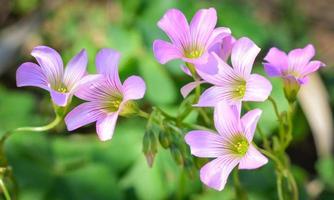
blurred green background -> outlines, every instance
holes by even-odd
[[[190,80],[179,68],[180,62],[172,62],[163,67],[153,57],[152,44],[155,39],[161,38],[168,39],[156,24],[168,8],[180,8],[190,20],[198,8],[214,7],[218,11],[219,25],[230,27],[235,37],[247,36],[253,40],[262,50],[253,69],[259,73],[263,73],[261,61],[268,49],[273,46],[286,50],[298,47],[302,47],[311,42],[315,44],[317,51],[317,57],[329,66],[321,72],[320,85],[325,86],[325,94],[321,96],[311,95],[313,104],[321,104],[322,98],[332,108],[334,101],[334,72],[331,68],[334,58],[334,18],[333,14],[334,6],[331,0],[314,1],[310,0],[223,0],[219,1],[173,0],[4,0],[0,0],[0,133],[21,126],[45,124],[52,120],[53,113],[49,98],[45,91],[34,88],[16,88],[15,79],[15,72],[20,63],[33,60],[30,52],[34,46],[44,44],[60,51],[65,63],[84,47],[89,53],[88,72],[95,72],[94,57],[99,49],[105,47],[114,48],[122,53],[120,71],[122,79],[131,74],[138,74],[146,80],[147,92],[141,106],[149,112],[152,105],[161,106],[173,115],[182,100],[179,89]],[[231,186],[231,181],[221,193],[204,187],[200,182],[197,175],[193,178],[189,178],[182,168],[175,164],[168,151],[159,148],[153,168],[149,168],[142,153],[142,139],[146,125],[144,120],[137,118],[126,119],[120,118],[113,139],[107,142],[98,142],[94,124],[70,133],[66,131],[63,124],[56,129],[47,133],[18,133],[8,140],[5,150],[19,186],[19,199],[28,200],[46,199],[50,200],[63,199],[138,199],[142,200],[183,199],[207,200],[212,199],[234,199],[234,192]],[[332,134],[332,109],[326,109],[329,115],[326,132],[309,127],[306,116],[314,116],[313,112],[303,112],[303,108],[299,106],[295,122],[295,141],[288,150],[293,166],[293,171],[300,187],[301,199],[334,199],[334,164],[331,147],[319,152],[315,143],[318,134],[324,134],[329,144],[333,143],[332,138],[322,132]],[[241,181],[249,193],[251,199],[259,200],[277,199],[273,167],[271,163],[258,170],[241,172]],[[269,103],[251,105],[265,109],[260,123],[268,135],[276,130],[275,117]],[[273,83],[273,96],[278,100],[281,110],[286,107],[279,80],[271,79]],[[74,104],[81,103],[77,99]]]

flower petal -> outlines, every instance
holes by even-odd
[[[287,71],[289,63],[288,62],[288,57],[286,53],[274,47],[272,48],[271,48],[265,57],[264,60],[268,62],[269,63],[264,63],[264,68],[268,76],[281,76],[285,70],[286,71]]]
[[[146,86],[144,81],[141,77],[137,76],[130,76],[125,80],[123,84],[123,88],[124,100],[132,100],[139,99],[143,98],[144,95],[146,90]]]
[[[228,153],[226,149],[223,148],[224,140],[221,136],[215,133],[207,131],[197,130],[195,131],[191,131],[186,134],[185,139],[186,143],[190,146],[191,154],[200,157],[215,158],[224,155]]]
[[[190,31],[192,39],[192,44],[194,44],[198,45],[202,48],[206,48],[207,43],[216,25],[217,21],[217,14],[215,9],[214,8],[211,8],[207,9],[201,9],[197,11],[192,20],[190,24]]]
[[[236,40],[235,39],[232,35],[229,35],[225,37],[219,42],[215,43],[215,45],[210,48],[210,51],[215,52],[222,60],[226,62],[228,59],[231,53],[233,47]]]
[[[170,43],[166,42],[162,40],[155,40],[153,44],[153,50],[155,58],[157,59],[160,64],[164,64],[170,61],[175,59],[182,58],[182,53],[177,47]]]
[[[106,99],[109,95],[108,91],[110,90],[109,86],[106,79],[104,75],[100,74],[96,74],[94,75],[88,75],[82,78],[75,90],[75,96],[76,96],[81,99],[88,101],[101,100]]]
[[[204,91],[201,95],[198,102],[195,106],[202,107],[215,107],[219,102],[223,101],[227,101],[231,99],[232,99],[232,94],[230,88],[228,87],[212,86]]]
[[[228,28],[224,27],[220,27],[213,30],[209,39],[207,42],[206,47],[206,49],[210,49],[215,45],[218,43],[219,44],[221,44],[221,41],[230,36],[231,36],[231,30]],[[210,53],[210,50],[209,51]]]
[[[239,169],[255,169],[260,167],[264,165],[268,162],[268,159],[264,156],[251,144],[250,144],[247,152],[243,158],[241,160],[239,164]]]
[[[110,140],[112,138],[114,131],[116,123],[118,116],[118,112],[114,112],[116,113],[112,113],[108,114],[105,118],[98,119],[97,121],[96,128],[99,139],[102,141]]]
[[[325,64],[320,61],[315,61],[317,60],[313,61],[312,61],[307,64],[305,68],[304,68],[300,71],[301,75],[302,76],[306,76],[316,71],[321,67],[327,66]]]
[[[262,113],[262,110],[258,109],[253,109],[255,110],[252,110],[243,115],[243,116],[241,119],[241,121],[243,128],[244,131],[243,131],[249,143],[251,143],[251,142],[253,138],[258,121]]]
[[[51,48],[46,46],[36,46],[31,53],[31,55],[35,57],[41,67],[42,70],[48,81],[51,85],[51,87],[56,88],[60,87],[62,83],[63,77],[63,71],[64,71],[63,67],[63,63],[61,58],[58,52]]]
[[[182,71],[187,75],[191,77],[192,77],[192,75],[188,67],[187,67],[183,65],[180,66]]]
[[[27,63],[23,63],[17,70],[16,73],[16,82],[18,87],[29,86],[39,87],[43,89],[48,90],[48,86],[47,79],[43,73],[41,67],[34,63],[30,62],[25,62]]]
[[[52,89],[50,89],[50,93],[52,101],[56,104],[56,105],[61,106],[63,107],[67,105],[69,101],[72,97],[72,94],[70,93],[64,93],[56,91]]]
[[[64,78],[63,82],[67,87],[70,91],[75,86],[86,73],[86,69],[88,60],[87,53],[85,49],[83,49],[74,57],[70,60],[65,69]]]
[[[180,91],[181,93],[184,98],[188,96],[190,92],[194,89],[199,85],[203,83],[205,83],[205,81],[193,81],[195,82],[191,82],[183,86]]]
[[[103,74],[107,76],[112,87],[117,88],[118,88],[119,91],[122,88],[118,72],[118,66],[120,58],[120,53],[112,49],[108,48],[104,48],[99,51],[96,56],[96,65],[98,73]]]
[[[314,56],[315,54],[315,50],[313,45],[309,44],[306,47],[302,48],[295,49],[289,52],[288,57],[288,62],[290,69],[291,67],[290,71],[300,72],[308,63]]]
[[[101,110],[99,104],[95,102],[86,102],[82,104],[81,104],[73,109],[71,112],[69,112],[65,118],[65,122],[68,130],[71,131],[83,126],[91,123],[97,120],[105,115]]]
[[[220,135],[224,136],[227,139],[231,138],[234,134],[238,134],[242,132],[242,129],[240,121],[240,113],[241,111],[238,105],[231,105],[226,102],[222,101],[223,102],[218,103],[214,111],[214,121],[215,127]]]
[[[231,60],[233,68],[242,76],[245,78],[246,77],[250,74],[256,57],[260,51],[260,48],[252,41],[248,38],[244,37],[236,41],[233,47],[231,55]]]
[[[239,163],[240,159],[236,158],[231,155],[226,155],[215,159],[211,161],[202,167],[200,171],[200,178],[203,183],[212,188],[220,191],[224,189],[226,183],[229,175],[235,166]]]
[[[243,100],[246,101],[261,101],[261,102],[266,100],[270,94],[272,89],[272,86],[270,82],[264,77],[257,74],[253,74],[249,76],[249,77],[246,81],[246,89],[245,94]]]
[[[175,9],[171,9],[166,12],[164,16],[159,20],[158,25],[168,36],[174,45],[175,45],[180,49],[184,49],[181,47],[187,47],[190,42],[190,35],[189,26],[187,21],[184,15],[180,10]]]

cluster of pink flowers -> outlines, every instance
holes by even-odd
[[[91,75],[87,75],[86,68],[88,59],[86,51],[83,50],[69,61],[64,73],[63,62],[60,56],[54,49],[44,46],[39,46],[34,48],[31,54],[35,57],[39,65],[29,62],[24,63],[17,69],[16,78],[18,87],[25,86],[33,86],[42,88],[50,92],[53,103],[57,106],[65,107],[69,106],[73,95],[86,101],[69,112],[65,118],[65,122],[69,131],[71,131],[88,124],[96,121],[96,130],[100,140],[104,141],[112,138],[116,122],[119,114],[126,111],[126,107],[130,105],[132,101],[143,98],[146,88],[145,82],[139,76],[132,76],[126,79],[122,85],[118,72],[118,63],[120,58],[120,54],[114,50],[105,48],[99,51],[96,57],[96,66],[98,74]]]
[[[217,15],[215,8],[199,9],[189,24],[182,12],[176,9],[169,9],[158,23],[159,27],[167,34],[171,42],[156,40],[153,44],[153,51],[157,60],[162,64],[175,59],[180,59],[186,63],[182,68],[185,73],[194,78],[194,82],[190,82],[181,89],[181,93],[185,97],[195,88],[205,83],[212,85],[200,95],[194,106],[199,107],[214,107],[214,124],[217,131],[194,130],[186,134],[185,141],[190,147],[191,153],[197,157],[215,158],[201,168],[200,173],[201,181],[211,188],[222,190],[225,186],[229,174],[237,165],[239,169],[255,169],[266,164],[269,160],[259,152],[252,143],[257,124],[262,113],[260,109],[251,110],[241,117],[242,102],[247,101],[264,102],[269,96],[272,89],[271,83],[264,77],[258,74],[251,73],[255,60],[261,49],[253,41],[246,37],[236,39],[232,36],[229,28],[223,27],[216,27]],[[90,74],[86,73],[87,59],[87,52],[83,50],[70,60],[65,69],[60,55],[54,49],[44,46],[37,46],[31,53],[36,59],[38,64],[30,62],[23,63],[17,70],[16,78],[18,87],[25,86],[32,86],[41,88],[49,92],[55,107],[69,107],[73,95],[85,101],[68,113],[64,119],[68,130],[71,131],[88,124],[96,122],[96,131],[100,140],[104,141],[112,138],[118,116],[136,111],[136,107],[133,101],[143,98],[146,88],[144,80],[137,76],[131,76],[121,83],[118,72],[118,63],[120,59],[120,54],[114,50],[106,48],[99,51],[96,56],[96,67],[98,74]],[[308,75],[325,65],[319,61],[309,61],[316,55],[313,45],[308,45],[303,49],[295,49],[287,54],[275,48],[271,49],[265,57],[264,68],[268,76],[283,78],[285,86],[285,93],[289,101],[295,99],[300,86],[306,83]]]
[[[218,133],[200,130],[191,131],[185,135],[185,142],[190,146],[191,152],[195,156],[215,159],[204,165],[200,171],[201,181],[211,188],[222,190],[232,169],[238,165],[238,169],[254,169],[264,165],[269,161],[253,146],[252,141],[257,124],[262,112],[260,109],[251,110],[242,117],[240,115],[243,101],[253,101],[262,102],[266,100],[272,91],[272,84],[263,76],[251,73],[252,68],[256,57],[261,50],[251,39],[244,37],[236,39],[232,36],[229,28],[222,27],[216,28],[217,16],[214,8],[198,10],[189,25],[183,13],[176,9],[168,10],[157,25],[170,37],[171,43],[160,40],[154,41],[153,48],[156,59],[162,64],[174,59],[180,59],[187,63],[182,68],[185,73],[195,78],[195,82],[191,82],[182,88],[181,92],[184,97],[200,84],[207,83],[213,85],[203,92],[195,106],[202,107],[214,107],[214,123]],[[271,49],[265,58],[266,63],[264,63],[266,73],[270,76],[278,76],[288,81],[286,88],[291,88],[291,84],[304,84],[308,74],[325,65],[319,61],[309,61],[315,54],[313,46],[309,45],[302,49],[296,49],[287,54],[275,48]],[[200,80],[194,76],[199,76]],[[229,56],[231,64],[229,65]]]

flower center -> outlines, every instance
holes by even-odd
[[[57,89],[57,91],[61,93],[67,93],[68,91],[69,90],[65,87],[63,86]]]
[[[119,109],[120,105],[121,104],[123,99],[121,95],[119,94],[114,94],[114,95],[110,97],[106,102],[105,100],[104,106],[107,112],[115,112]]]
[[[249,144],[247,140],[244,136],[240,135],[238,135],[234,137],[232,141],[231,147],[231,151],[236,154],[242,156],[244,156],[248,150],[249,146]]]
[[[202,50],[194,49],[186,51],[185,52],[185,56],[188,58],[197,58],[201,56],[203,52]]]
[[[244,97],[246,90],[246,81],[242,80],[239,81],[238,80],[235,86],[235,90],[234,88],[233,94],[234,98],[238,99],[242,99]]]

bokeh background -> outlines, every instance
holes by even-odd
[[[20,126],[45,124],[52,120],[53,113],[48,94],[44,91],[34,88],[17,88],[15,82],[15,71],[22,62],[33,61],[30,51],[37,45],[48,45],[58,50],[66,63],[69,59],[83,48],[87,49],[89,56],[88,72],[95,73],[94,56],[100,48],[107,47],[116,49],[122,53],[120,71],[122,79],[131,74],[141,75],[147,83],[147,93],[140,106],[149,112],[152,105],[159,105],[172,114],[176,111],[182,99],[178,89],[191,80],[180,71],[179,62],[172,62],[164,66],[157,63],[152,54],[152,42],[158,38],[167,38],[156,24],[168,8],[180,8],[190,20],[198,8],[216,7],[219,18],[219,25],[230,27],[234,36],[239,37],[246,36],[251,38],[262,50],[253,69],[259,73],[263,73],[261,61],[270,47],[276,46],[287,51],[297,47],[303,47],[308,43],[313,43],[318,51],[316,57],[326,63],[327,67],[311,77],[310,83],[301,91],[300,102],[295,119],[294,141],[288,151],[291,158],[293,172],[297,179],[301,194],[300,199],[334,199],[334,162],[332,156],[333,133],[334,73],[333,67],[334,57],[334,5],[332,0],[227,0],[216,1],[192,0],[27,0],[0,0],[0,133]],[[168,151],[160,148],[152,169],[148,167],[142,152],[142,139],[146,125],[144,120],[137,118],[126,119],[120,118],[113,140],[106,142],[97,141],[94,124],[70,133],[66,131],[64,124],[51,131],[43,133],[18,133],[8,140],[5,150],[19,186],[19,199],[29,200],[48,199],[88,199],[138,199],[142,200],[183,199],[207,200],[212,199],[234,199],[234,192],[230,183],[221,193],[204,187],[200,182],[197,175],[191,179],[180,166],[175,164]],[[258,170],[241,172],[241,181],[249,193],[250,198],[256,200],[277,199],[273,165],[271,163]],[[276,131],[275,116],[269,103],[252,104],[263,109],[264,113],[260,123],[268,136]],[[278,100],[280,109],[286,108],[280,81],[272,78],[273,88],[273,96]],[[73,104],[81,103],[78,99]]]

